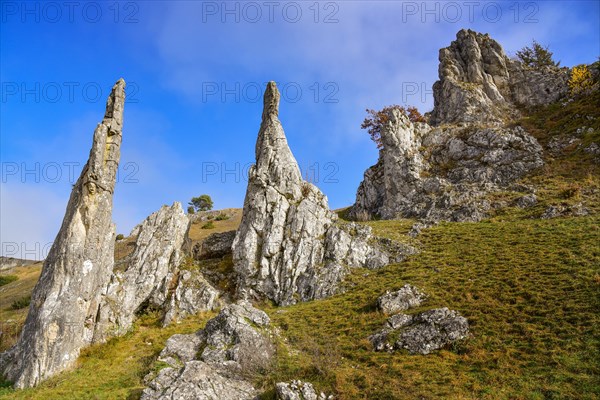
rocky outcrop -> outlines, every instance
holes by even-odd
[[[379,310],[386,314],[392,314],[407,310],[420,305],[424,302],[427,296],[417,288],[408,284],[396,291],[388,291],[377,299],[377,305]]]
[[[202,311],[215,310],[220,304],[219,299],[221,295],[220,291],[214,287],[212,283],[208,281],[200,271],[179,270],[176,286],[168,296],[167,303],[164,307],[165,314],[163,320],[163,326],[182,319],[190,315],[194,315]]]
[[[180,203],[174,203],[172,207],[164,206],[158,211],[152,214],[141,224],[133,230],[132,234],[137,235],[134,251],[129,255],[124,270],[115,269],[102,303],[99,314],[99,322],[97,332],[98,340],[103,340],[111,336],[124,334],[130,329],[137,313],[144,307],[160,307],[166,303],[173,280],[177,279],[177,268],[181,262],[183,256],[181,251],[189,223]]]
[[[457,312],[446,308],[440,308],[423,312],[416,315],[397,314],[389,318],[383,330],[369,338],[377,351],[392,351],[406,348],[411,354],[420,354],[425,355],[445,347],[457,341],[467,338],[469,334],[469,328],[468,321]]]
[[[244,377],[268,368],[274,354],[274,346],[269,337],[268,329],[270,322],[269,317],[263,312],[255,308],[248,302],[241,301],[224,308],[217,317],[209,321],[204,329],[192,335],[175,335],[168,340],[165,348],[158,358],[170,366],[163,369],[151,381],[148,388],[143,391],[141,400],[176,400],[217,399],[232,400],[255,399],[259,393]]]
[[[158,211],[152,214],[142,223],[133,229],[131,236],[136,237],[134,250],[123,263],[125,269],[115,268],[100,309],[97,327],[97,341],[104,340],[108,337],[123,334],[130,329],[138,313],[146,308],[163,310],[165,325],[188,315],[215,308],[219,292],[197,271],[188,271],[180,268],[184,257],[183,249],[189,225],[189,221],[180,203],[176,202],[170,207],[164,206]]]
[[[115,227],[112,222],[113,196],[120,153],[125,95],[125,81],[119,80],[113,87],[107,102],[104,118],[95,130],[89,158],[79,178],[73,187],[61,228],[45,261],[40,278],[33,292],[29,312],[21,334],[15,346],[2,356],[3,374],[19,388],[34,386],[49,377],[74,365],[81,349],[93,342],[100,304],[112,272],[114,260]]]
[[[238,295],[248,298],[268,298],[281,305],[330,296],[338,290],[338,284],[347,273],[349,267],[365,266],[375,268],[389,263],[389,257],[376,247],[370,244],[371,233],[368,227],[345,226],[337,222],[337,216],[329,210],[327,199],[316,186],[303,180],[297,163],[290,150],[282,127],[278,118],[278,111],[280,95],[274,82],[270,82],[265,92],[262,121],[256,145],[256,164],[251,168],[241,224],[237,232],[233,245],[233,257],[235,270],[238,277]]]
[[[387,219],[402,217],[420,218],[430,223],[441,220],[460,221],[478,221],[484,217],[491,206],[485,198],[486,194],[511,183],[533,170],[543,165],[542,149],[535,139],[519,127],[509,128],[468,126],[464,127],[443,127],[433,128],[423,123],[413,124],[401,110],[394,109],[389,112],[387,121],[381,128],[382,147],[378,163],[367,171],[363,181],[358,188],[356,201],[347,214],[356,220],[366,220],[376,217]]]
[[[590,210],[586,207],[581,202],[571,205],[566,203],[548,206],[540,217],[542,219],[550,219],[560,217],[564,217],[568,216],[575,217],[586,216],[590,214]]]
[[[487,35],[464,29],[457,33],[457,37],[449,47],[441,49],[439,55],[439,80],[433,85],[434,99],[434,109],[431,116],[431,123],[436,124],[466,122],[504,122],[518,114],[517,106],[533,106],[550,103],[556,101],[568,93],[569,68],[558,68],[548,67],[543,70],[536,70],[525,67],[519,62],[507,57],[501,46]]]
[[[294,380],[290,382],[280,382],[276,384],[276,400],[333,400],[333,396],[328,396],[322,393],[318,395],[311,383],[297,380]]]

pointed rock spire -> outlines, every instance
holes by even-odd
[[[299,167],[288,146],[284,131],[278,119],[279,92],[274,82],[269,82],[265,91],[262,121],[256,146],[256,164],[250,171],[242,221],[233,244],[234,265],[238,278],[238,294],[243,297],[254,298],[268,298],[279,304],[288,304],[327,296],[337,292],[337,285],[347,272],[349,267],[366,265],[368,261],[377,266],[387,263],[387,257],[368,244],[370,228],[351,227],[352,235],[336,222],[337,216],[329,210],[326,196],[315,186],[303,180]]]
[[[106,288],[113,268],[115,229],[112,219],[113,196],[120,154],[125,96],[125,83],[121,78],[113,87],[107,102],[104,119],[95,129],[89,159],[76,183],[73,187],[61,228],[45,261],[40,278],[33,292],[29,312],[21,334],[15,346],[0,357],[0,366],[6,378],[14,382],[15,387],[20,388],[35,386],[43,380],[74,365],[81,349],[92,343],[101,297]]]

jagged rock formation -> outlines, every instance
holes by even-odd
[[[161,308],[166,309],[166,322],[203,310],[211,310],[214,306],[219,292],[201,277],[179,268],[183,258],[182,250],[190,222],[180,203],[176,202],[170,207],[164,206],[158,211],[150,215],[144,222],[133,229],[131,236],[137,236],[134,249],[126,261],[124,270],[115,268],[100,309],[96,333],[97,341],[103,340],[110,336],[123,334],[129,330],[138,312],[144,307]]]
[[[471,31],[461,30],[450,47],[440,51],[440,81],[434,85],[435,107],[430,119],[436,126],[420,123],[413,124],[403,113],[396,109],[390,111],[386,122],[381,129],[382,148],[377,164],[367,170],[357,192],[356,202],[349,211],[349,217],[359,220],[366,220],[376,217],[387,219],[402,217],[413,217],[432,222],[441,220],[460,221],[477,221],[483,218],[492,206],[484,197],[487,193],[509,185],[526,174],[543,165],[542,149],[537,141],[520,127],[501,127],[500,122],[509,120],[516,115],[516,105],[531,105],[550,102],[565,93],[568,74],[562,70],[551,71],[538,81],[534,79],[540,72],[529,71],[506,57],[499,44],[488,37]],[[550,87],[551,94],[540,94],[547,92],[541,88]]]
[[[276,384],[276,400],[332,400],[334,396],[328,396],[322,393],[318,395],[311,383],[297,380],[294,380],[290,382],[280,382]]]
[[[349,267],[367,266],[373,268],[383,266],[389,262],[389,256],[370,244],[371,235],[369,227],[345,226],[336,222],[337,216],[329,210],[326,198],[317,187],[303,180],[297,163],[290,150],[282,127],[278,119],[279,93],[274,82],[269,82],[264,97],[264,110],[256,147],[256,165],[251,168],[241,224],[233,244],[233,255],[235,270],[238,276],[238,292],[240,296],[250,298],[266,297],[281,305],[325,297],[336,292],[338,284],[346,274]]]
[[[507,57],[501,46],[487,35],[464,29],[457,33],[457,38],[449,47],[441,49],[439,55],[439,80],[433,85],[434,97],[434,109],[431,116],[431,122],[435,124],[465,122],[502,122],[517,114],[517,106],[531,106],[552,103],[568,93],[568,68],[547,68],[541,71],[526,68],[519,62]]]
[[[220,291],[214,287],[212,283],[208,281],[200,271],[179,270],[177,280],[175,288],[167,298],[167,303],[164,307],[165,314],[163,320],[163,326],[182,319],[187,316],[196,314],[202,311],[215,310],[220,304],[219,299],[221,295]]]
[[[224,308],[218,316],[209,321],[204,329],[190,335],[175,335],[168,340],[165,348],[158,358],[171,367],[162,369],[143,392],[141,400],[183,400],[214,399],[233,400],[254,399],[259,394],[250,382],[244,379],[244,374],[257,372],[269,365],[274,354],[274,346],[269,337],[268,328],[271,320],[265,313],[255,308],[249,302],[241,301]]]
[[[73,188],[61,228],[45,261],[40,278],[33,292],[29,312],[21,334],[15,346],[2,356],[1,362],[4,375],[18,388],[30,387],[59,372],[73,366],[82,348],[93,342],[101,296],[105,290],[111,275],[114,259],[115,228],[112,222],[112,205],[122,137],[123,112],[125,99],[125,82],[121,79],[113,87],[107,102],[104,118],[95,130],[89,159]]]
[[[369,337],[376,351],[392,351],[406,348],[411,354],[420,354],[425,355],[442,348],[452,343],[467,338],[469,333],[468,321],[457,312],[446,308],[440,308],[427,311],[415,315],[397,314],[389,318],[384,328],[378,333]]]
[[[396,291],[388,291],[377,299],[377,305],[379,310],[386,314],[392,314],[407,310],[410,308],[416,307],[422,304],[426,300],[427,296],[417,288],[408,284]]]
[[[483,197],[489,192],[510,184],[527,173],[543,165],[542,149],[535,139],[520,128],[480,128],[474,127],[452,128],[432,128],[423,123],[413,124],[400,110],[391,110],[386,124],[382,127],[381,136],[383,145],[378,163],[367,171],[358,189],[356,202],[348,213],[350,217],[361,220],[377,217],[388,219],[399,217],[414,217],[426,220],[477,221],[484,217],[491,206]]]

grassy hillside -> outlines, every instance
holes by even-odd
[[[266,304],[260,305],[270,316],[280,335],[276,362],[267,374],[256,377],[256,384],[266,390],[265,399],[274,398],[273,383],[296,378],[313,382],[318,389],[336,395],[338,399],[600,399],[600,214],[600,170],[594,156],[584,151],[585,146],[600,141],[600,95],[596,93],[590,98],[542,108],[518,121],[545,146],[558,137],[575,137],[580,141],[557,154],[546,154],[546,167],[519,183],[537,187],[538,205],[528,209],[510,207],[518,193],[503,192],[490,195],[493,202],[504,202],[506,206],[481,223],[443,223],[426,230],[414,240],[405,235],[415,221],[407,220],[369,222],[376,234],[396,240],[409,240],[423,251],[404,262],[377,271],[355,270],[346,283],[346,292],[328,299],[281,308]],[[143,376],[162,367],[155,360],[168,337],[175,333],[189,333],[201,328],[213,314],[203,313],[164,329],[159,328],[157,315],[149,314],[140,319],[131,334],[85,350],[75,369],[52,378],[34,389],[14,391],[5,384],[0,390],[0,399],[137,399],[144,385]],[[367,337],[380,329],[386,318],[375,307],[375,299],[388,289],[396,289],[407,282],[430,294],[427,303],[411,312],[441,307],[458,310],[470,321],[472,337],[449,348],[426,356],[373,352]],[[13,301],[30,293],[39,270],[38,266],[12,272],[20,279],[0,287],[0,305],[2,321],[24,319],[24,310],[10,310]],[[206,221],[195,223],[190,230],[192,241],[200,241],[209,234],[237,228],[241,214],[237,209],[229,219],[213,220],[212,227],[205,227]],[[590,216],[563,217],[546,220],[539,218],[550,205],[574,205],[581,203],[591,211]],[[128,243],[127,239],[119,244],[117,254],[126,255]]]

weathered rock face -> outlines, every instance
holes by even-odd
[[[218,316],[208,322],[205,329],[190,335],[175,335],[168,340],[165,348],[158,358],[171,366],[161,370],[144,391],[141,400],[167,399],[172,400],[220,399],[230,400],[253,399],[259,394],[250,382],[244,379],[244,375],[250,369],[257,371],[268,366],[274,354],[274,346],[268,336],[269,317],[263,312],[253,307],[247,302],[241,301],[223,309]]]
[[[263,116],[256,146],[256,165],[251,168],[241,224],[233,244],[233,255],[235,270],[238,276],[238,292],[242,297],[255,298],[265,297],[279,304],[288,304],[327,296],[334,293],[340,280],[346,275],[348,267],[366,266],[377,267],[387,264],[388,256],[369,244],[370,228],[345,227],[336,222],[337,216],[329,210],[326,197],[313,185],[303,180],[297,163],[290,150],[282,127],[278,119],[279,93],[274,82],[270,82],[265,92]]]
[[[392,110],[381,132],[383,147],[377,164],[369,169],[358,189],[356,202],[349,212],[350,217],[361,220],[379,217],[386,219],[401,217],[414,217],[432,221],[446,220],[455,221],[477,221],[483,218],[491,206],[483,197],[489,192],[511,183],[533,170],[543,165],[542,149],[535,139],[520,128],[484,128],[478,127],[432,128],[422,123],[412,124],[405,115],[398,110]]]
[[[174,290],[168,295],[167,304],[163,306],[165,314],[163,320],[163,327],[171,323],[202,311],[215,310],[220,304],[220,300],[221,292],[212,285],[204,276],[200,271],[179,270],[178,274],[177,283]]]
[[[1,357],[5,376],[19,388],[34,386],[43,380],[72,366],[75,362],[82,348],[93,342],[101,296],[105,290],[111,275],[114,261],[115,228],[112,222],[112,204],[120,153],[125,95],[125,81],[119,80],[113,87],[107,103],[103,121],[96,127],[89,159],[73,188],[62,225],[46,260],[39,280],[33,292],[30,309],[20,337],[15,346]]]
[[[427,296],[417,288],[408,284],[396,291],[388,291],[383,295],[378,298],[377,303],[379,309],[386,314],[392,314],[412,308],[421,305],[425,300]]]
[[[446,308],[430,310],[416,315],[397,314],[391,317],[382,331],[369,337],[376,351],[389,351],[405,349],[414,354],[421,354],[425,355],[442,348],[450,344],[468,337],[469,331],[468,321],[457,312]]]
[[[137,236],[134,249],[126,261],[124,271],[115,268],[101,305],[96,332],[96,340],[101,341],[111,336],[124,334],[130,329],[138,311],[145,307],[159,308],[165,310],[165,324],[192,313],[213,309],[218,293],[199,273],[180,270],[183,254],[182,250],[189,224],[188,218],[184,212],[180,203],[176,202],[170,207],[164,206],[158,211],[152,214],[141,224],[134,228],[131,234]]]
[[[433,124],[465,122],[502,122],[517,114],[516,106],[532,106],[554,102],[568,93],[569,68],[547,68],[541,72],[526,68],[518,62],[507,57],[501,46],[487,35],[464,29],[457,33],[457,39],[448,47],[440,50],[439,81],[434,84],[434,108],[431,118]]]

